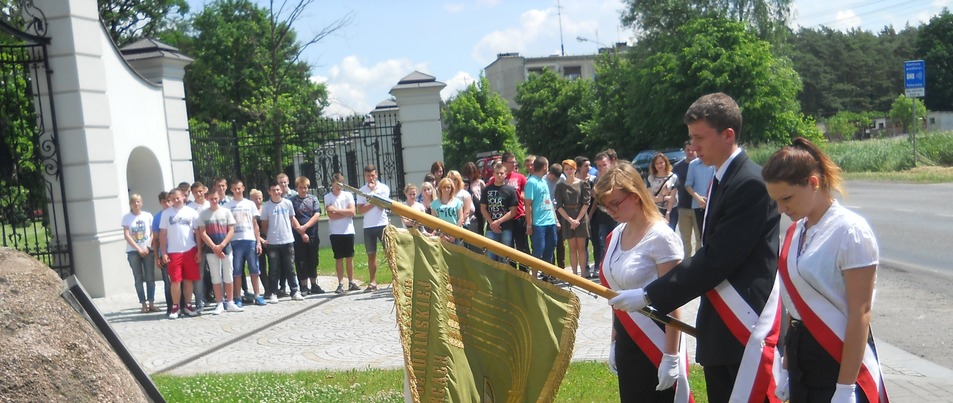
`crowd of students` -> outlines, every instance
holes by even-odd
[[[515,153],[505,152],[492,164],[493,176],[483,179],[473,163],[445,172],[443,163],[435,162],[419,188],[411,183],[402,190],[408,206],[588,277],[596,277],[617,294],[608,303],[614,308],[609,364],[618,377],[622,401],[691,402],[684,338],[676,328],[648,320],[637,312],[646,309],[678,317],[681,305],[701,296],[697,319],[697,362],[703,367],[709,401],[887,401],[869,322],[878,257],[877,242],[866,220],[839,205],[834,196],[842,192],[839,168],[815,145],[801,138],[773,155],[763,169],[750,160],[738,143],[742,120],[739,106],[730,96],[718,93],[700,97],[684,115],[691,141],[685,144],[686,160],[672,166],[663,153],[654,157],[647,180],[628,162],[618,160],[612,148],[594,155],[595,169],[584,155],[552,164],[543,156],[527,156],[523,162],[527,177],[520,173]],[[295,179],[295,193],[288,192],[288,177],[281,173],[268,188],[269,199],[262,204],[262,193],[252,189],[246,201],[241,180],[231,180],[231,199],[224,194],[229,182],[216,178],[211,195],[199,182],[158,195],[165,209],[154,216],[142,210],[142,197],[133,194],[122,224],[142,312],[155,312],[153,266],[163,267],[169,318],[201,313],[208,278],[216,313],[243,311],[243,302],[276,303],[287,284],[293,300],[325,292],[316,282],[318,248],[317,225],[323,210],[305,177]],[[336,174],[324,201],[338,281],[337,293],[359,290],[353,276],[354,214],[362,214],[369,276],[365,292],[376,290],[377,250],[389,221],[387,211],[368,202],[367,197],[390,198],[390,188],[378,181],[375,166],[364,168],[365,183],[357,197],[341,188],[342,175]],[[796,221],[779,246],[780,212]],[[405,216],[402,224],[430,234],[434,231]],[[246,266],[253,287],[249,300],[242,301],[247,289]],[[462,243],[460,239],[437,233],[447,242]],[[566,263],[564,242],[568,242],[569,267]],[[588,264],[590,243],[595,264]],[[489,259],[506,260],[487,251]]]
[[[325,210],[338,280],[336,294],[361,290],[355,281],[353,265],[355,234],[353,218],[358,212],[364,215],[365,249],[368,253],[370,274],[365,292],[376,291],[376,248],[387,222],[386,211],[369,204],[366,200],[342,189],[344,178],[340,173],[334,175],[331,191],[324,195],[324,210],[318,198],[309,193],[310,180],[303,176],[296,178],[292,192],[288,176],[281,172],[267,188],[268,200],[258,189],[251,189],[245,199],[245,186],[241,179],[214,178],[211,192],[202,182],[182,183],[176,188],[157,196],[163,210],[154,215],[142,209],[142,195],[130,195],[130,211],[121,218],[128,260],[133,272],[136,290],[143,313],[160,312],[155,303],[155,268],[160,267],[166,292],[166,313],[170,319],[201,315],[207,303],[214,306],[212,314],[243,311],[246,304],[263,305],[277,303],[284,297],[302,301],[306,295],[326,293],[317,282],[319,247],[318,223]],[[367,185],[361,189],[369,194],[389,197],[390,192],[386,185],[378,182],[376,168],[370,165],[364,168]]]

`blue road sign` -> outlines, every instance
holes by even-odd
[[[926,81],[925,64],[924,60],[914,60],[912,61],[905,61],[904,66],[904,82],[907,97],[923,97],[925,94],[925,85]]]

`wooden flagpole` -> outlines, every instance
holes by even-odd
[[[388,209],[400,216],[412,219],[430,228],[438,228],[444,233],[452,236],[472,245],[489,250],[500,256],[504,256],[523,265],[535,268],[551,276],[555,277],[600,296],[610,299],[618,295],[615,291],[567,271],[535,257],[477,234],[464,228],[453,225],[431,215],[425,214],[411,208],[402,203],[364,193],[358,189],[345,184],[341,184],[343,188],[365,198],[369,203],[381,208]],[[696,329],[690,325],[668,315],[662,315],[646,307],[637,312],[661,323],[671,326],[692,337],[696,337]]]

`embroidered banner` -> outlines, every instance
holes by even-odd
[[[496,402],[550,401],[554,399],[571,359],[580,306],[578,298],[572,293],[547,283],[533,280],[528,274],[487,259],[462,247],[422,235],[415,230],[408,231],[390,226],[385,231],[388,262],[394,277],[394,298],[409,384],[414,401],[477,401]]]

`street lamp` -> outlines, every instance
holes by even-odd
[[[597,40],[594,40],[580,36],[577,36],[576,39],[579,42],[589,42],[593,43],[602,48],[610,48]],[[598,54],[598,50],[597,48],[597,52]]]

